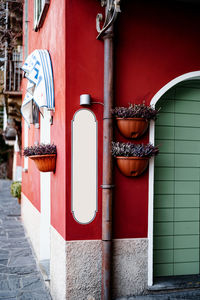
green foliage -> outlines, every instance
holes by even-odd
[[[10,188],[11,194],[12,196],[17,198],[20,199],[21,197],[21,182],[17,181],[14,181],[11,185],[11,190]]]

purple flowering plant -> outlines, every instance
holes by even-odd
[[[27,147],[24,148],[23,155],[29,157],[27,156],[40,155],[46,155],[55,154],[57,153],[56,149],[56,145],[52,144],[39,144],[39,145]]]
[[[145,103],[141,103],[143,104],[129,104],[129,106],[127,107],[115,107],[112,111],[113,116],[117,118],[143,118],[147,120],[156,120],[159,110],[158,110],[154,108],[150,105],[145,105]]]
[[[159,152],[158,146],[154,146],[151,144],[136,144],[128,142],[129,143],[112,142],[112,154],[115,158],[116,156],[131,157],[147,157],[149,158],[153,156],[156,156]]]

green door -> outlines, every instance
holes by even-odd
[[[179,85],[172,89],[162,97],[157,105],[160,110],[159,116],[156,122],[156,139],[155,144],[160,146],[160,153],[155,160],[154,206],[154,276],[166,276],[196,274],[200,274],[200,243],[199,239],[200,217],[200,113],[200,84],[196,81],[187,81],[186,83]]]

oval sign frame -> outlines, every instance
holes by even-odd
[[[83,224],[88,224],[92,222],[95,218],[98,210],[98,123],[96,117],[94,113],[88,109],[79,109],[74,115],[72,121],[72,141],[71,148],[72,146],[71,165],[71,181],[72,179],[71,190],[72,193],[71,198],[71,211],[74,218],[78,223]]]

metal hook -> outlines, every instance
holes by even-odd
[[[106,12],[106,16],[105,21],[101,29],[100,23],[102,22],[103,18],[102,14],[98,14],[96,18],[96,28],[98,33],[97,39],[101,39],[100,38],[107,29],[113,24],[116,19],[119,12],[121,12],[120,8],[120,4],[121,0],[102,0],[101,3],[102,6],[107,6]]]

